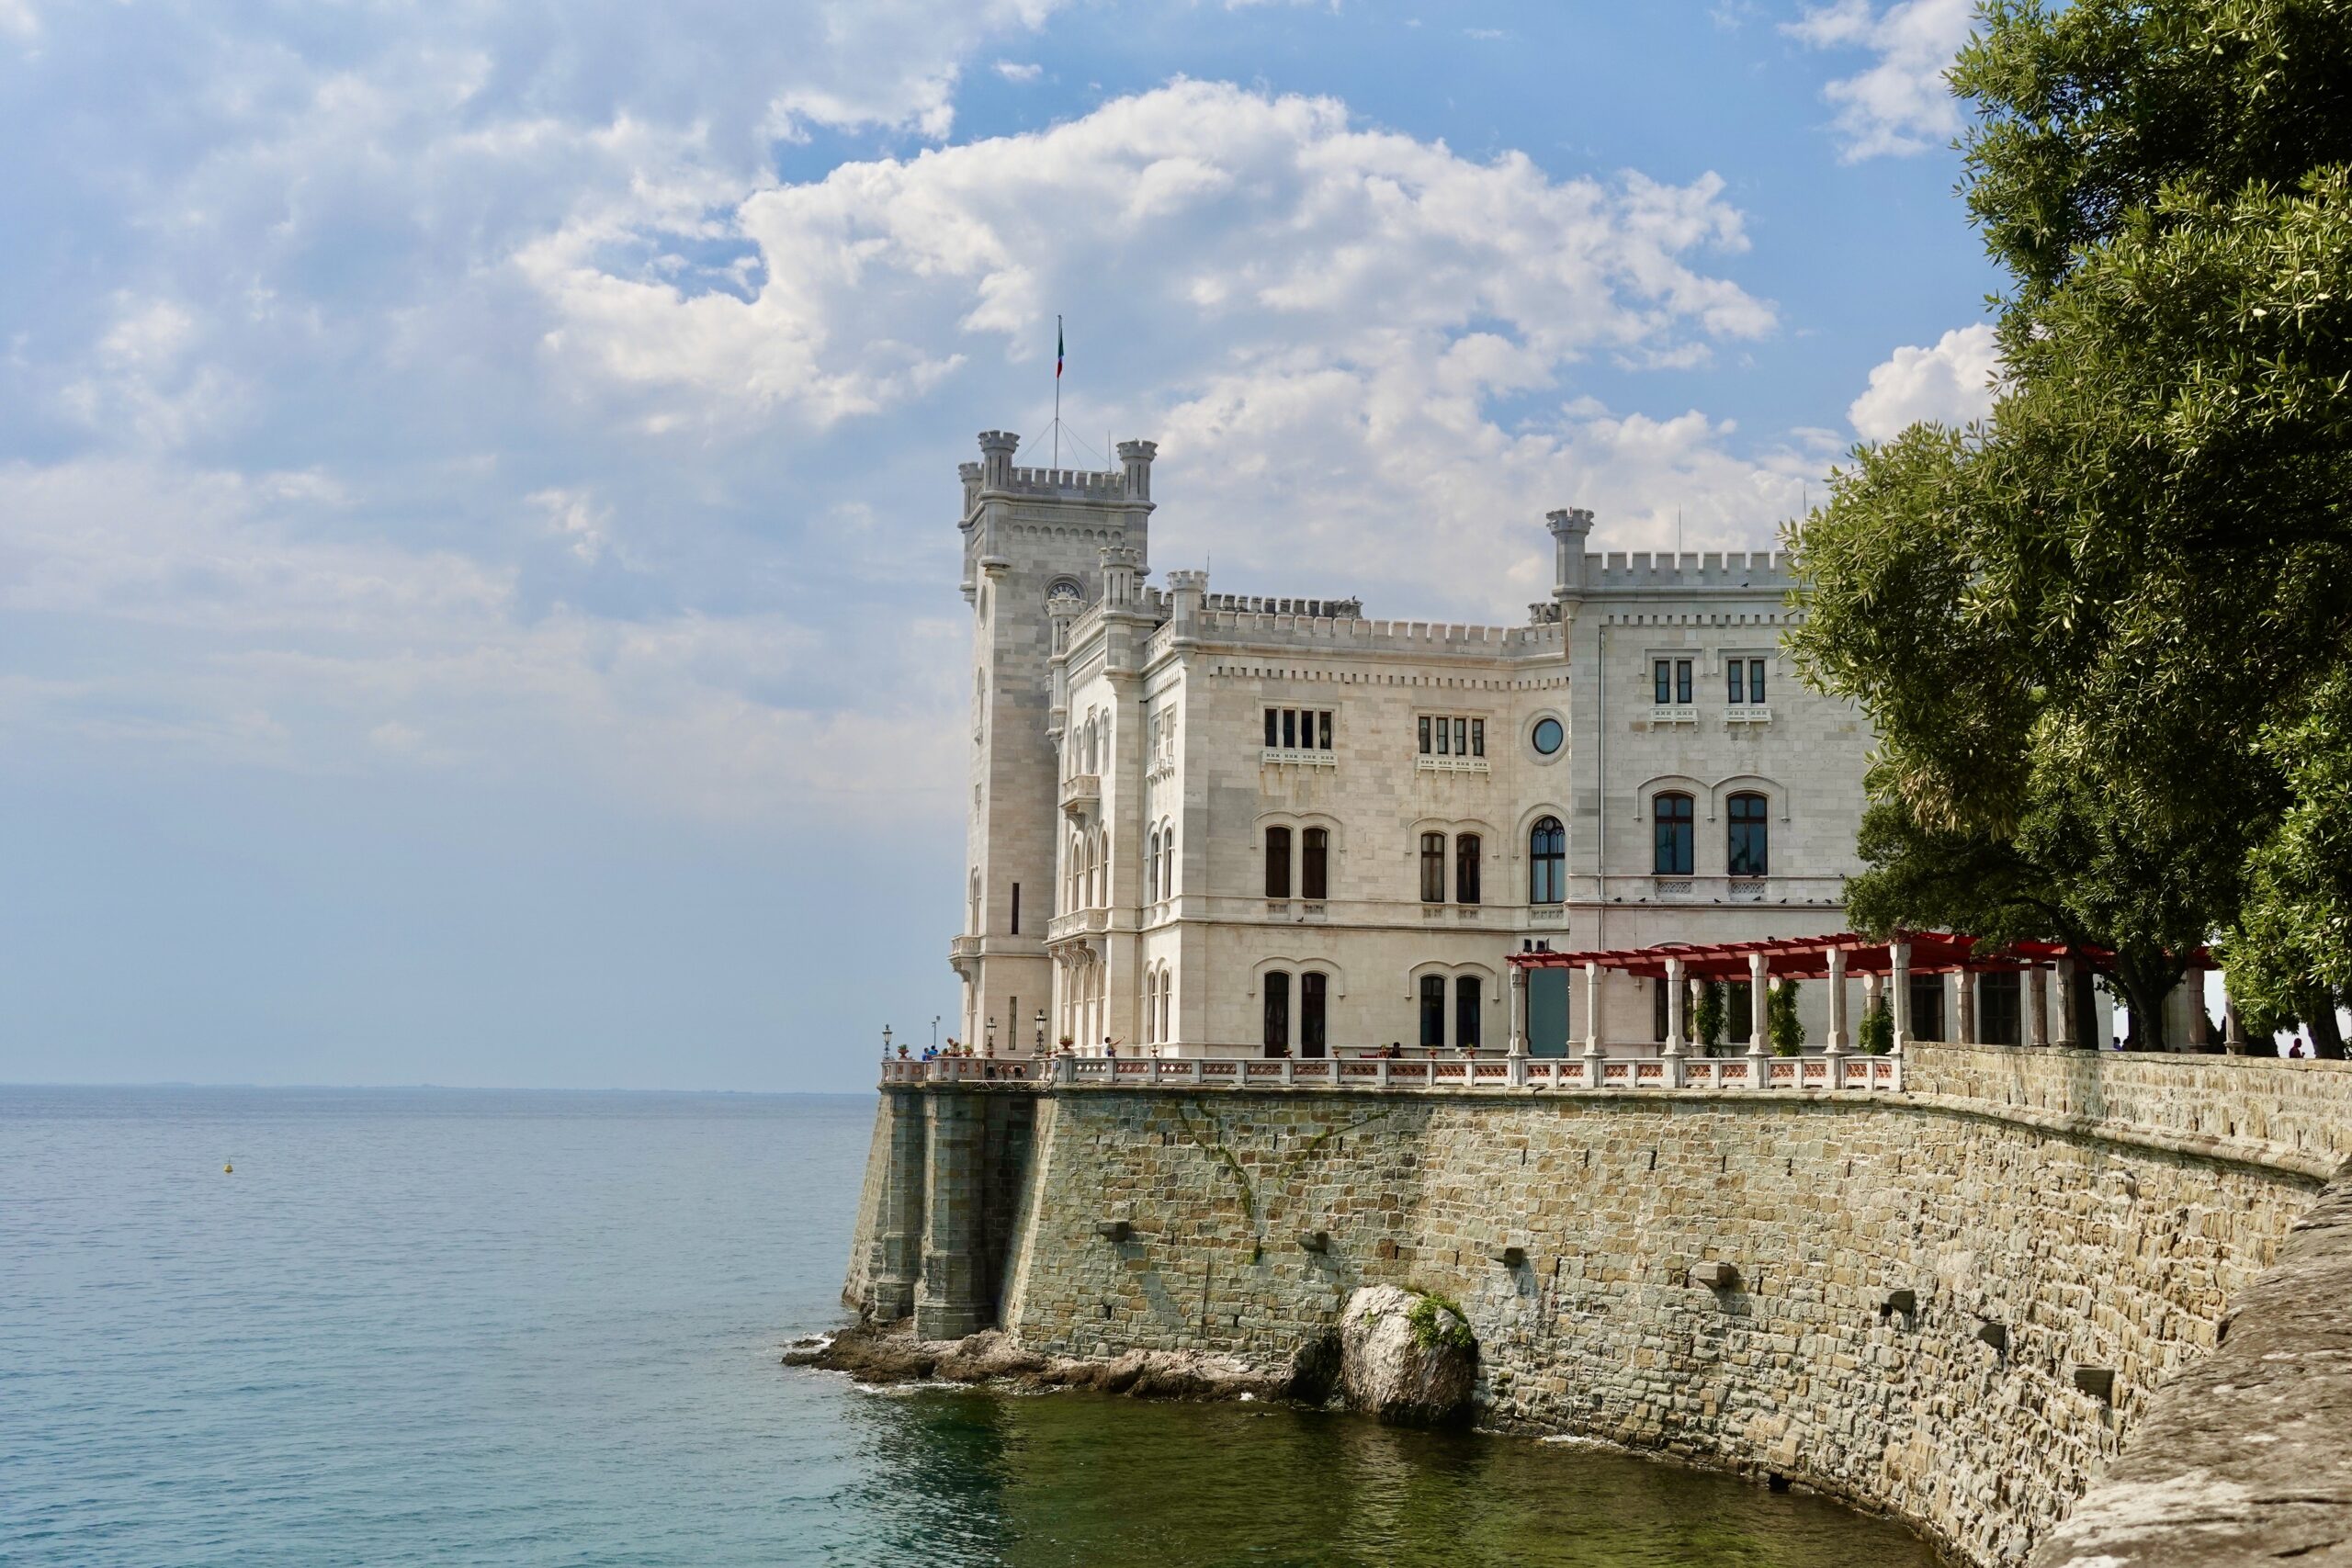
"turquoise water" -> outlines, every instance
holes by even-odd
[[[1351,1418],[1257,1405],[1184,1405],[948,1390],[876,1393],[776,1363],[781,1341],[831,1322],[872,1112],[865,1098],[188,1089],[0,1089],[0,1562],[86,1564],[1034,1564],[1037,1565],[1714,1564],[1787,1568],[1931,1562],[1907,1534],[1813,1500],[1574,1446],[1392,1432]]]

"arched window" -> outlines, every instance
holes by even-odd
[[[1424,975],[1419,981],[1419,1042],[1422,1046],[1435,1048],[1444,1045],[1445,981],[1442,975]]]
[[[1292,833],[1288,827],[1275,826],[1267,829],[1265,834],[1265,897],[1286,900],[1291,895],[1291,861]]]
[[[1262,1029],[1264,1052],[1267,1056],[1287,1055],[1290,1040],[1290,975],[1274,970],[1263,976]]]
[[[1143,1004],[1145,1035],[1147,1043],[1156,1043],[1158,1040],[1157,1029],[1158,1010],[1157,1007],[1158,977],[1156,971],[1146,971]]]
[[[967,931],[975,934],[978,934],[980,928],[980,877],[976,867],[968,873],[968,887],[967,892],[968,912]]]
[[[1427,832],[1420,835],[1420,899],[1426,903],[1442,903],[1445,897],[1445,837],[1442,833]]]
[[[1459,834],[1455,840],[1454,886],[1456,903],[1474,905],[1481,903],[1481,886],[1480,866],[1482,840],[1477,834]]]
[[[1171,822],[1163,819],[1161,831],[1163,854],[1161,882],[1159,895],[1163,898],[1172,897],[1176,865],[1176,850],[1174,831]]]
[[[1100,903],[1101,866],[1102,836],[1098,832],[1088,836],[1085,906],[1091,908]]]
[[[1480,1014],[1481,982],[1478,976],[1465,976],[1457,978],[1455,984],[1455,1045],[1460,1048],[1476,1048],[1481,1043]]]
[[[1327,829],[1310,828],[1303,830],[1300,887],[1301,898],[1321,901],[1327,897],[1329,834]]]
[[[1329,977],[1325,973],[1310,971],[1300,974],[1299,1053],[1302,1057],[1319,1058],[1327,1055],[1327,1002]]]
[[[1728,826],[1727,874],[1735,877],[1763,877],[1769,874],[1769,825],[1767,798],[1758,793],[1741,793],[1731,795],[1727,804]]]
[[[1530,832],[1530,903],[1540,905],[1559,904],[1565,902],[1565,829],[1558,818],[1547,816],[1536,821]]]
[[[1148,901],[1157,897],[1159,893],[1161,871],[1161,842],[1159,830],[1155,827],[1148,835],[1145,886],[1145,895]]]
[[[1689,795],[1669,792],[1653,797],[1654,831],[1654,874],[1668,875],[1690,875],[1693,868],[1693,801]]]
[[[1160,981],[1159,992],[1159,1038],[1164,1044],[1172,1039],[1170,1029],[1171,1017],[1172,975],[1163,964],[1160,970]]]

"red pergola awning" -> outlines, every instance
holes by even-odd
[[[1770,978],[1826,978],[1831,952],[1842,952],[1848,975],[1892,974],[1891,940],[1848,931],[1821,936],[1720,943],[1664,943],[1644,948],[1573,952],[1525,951],[1510,955],[1510,964],[1521,969],[1582,967],[1591,964],[1613,971],[1664,979],[1668,958],[1680,959],[1682,974],[1689,978],[1742,980],[1750,977],[1753,957],[1762,954]],[[1908,944],[1907,972],[1914,975],[2020,970],[2072,956],[2100,974],[2111,970],[2113,952],[2100,947],[2038,942],[2018,942],[1979,953],[1979,940],[1965,934],[1936,931],[1903,931],[1896,936]]]

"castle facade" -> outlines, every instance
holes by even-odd
[[[966,921],[949,956],[963,983],[963,1039],[1010,1054],[1057,1046],[1182,1056],[1320,1055],[1387,1045],[1556,1055],[1583,1032],[1588,1005],[1561,970],[1538,972],[1521,1008],[1512,1007],[1506,955],[1533,942],[1566,951],[1815,935],[1842,929],[1871,730],[1857,708],[1803,688],[1779,650],[1792,581],[1775,554],[1589,554],[1590,513],[1553,512],[1554,590],[1515,626],[1367,618],[1357,599],[1246,597],[1211,592],[1206,572],[1177,570],[1148,585],[1153,442],[1120,443],[1116,472],[1016,468],[1016,437],[989,431],[962,472],[963,593],[975,616]],[[1609,1051],[1645,1055],[1666,1035],[1659,983],[1614,975],[1601,1006]],[[1731,1006],[1733,1038],[1745,1039],[1747,1008]]]

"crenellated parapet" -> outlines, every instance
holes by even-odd
[[[1769,551],[1745,552],[1611,552],[1585,557],[1584,578],[1587,592],[1663,591],[1682,592],[1709,589],[1786,591],[1797,582],[1785,552]]]

